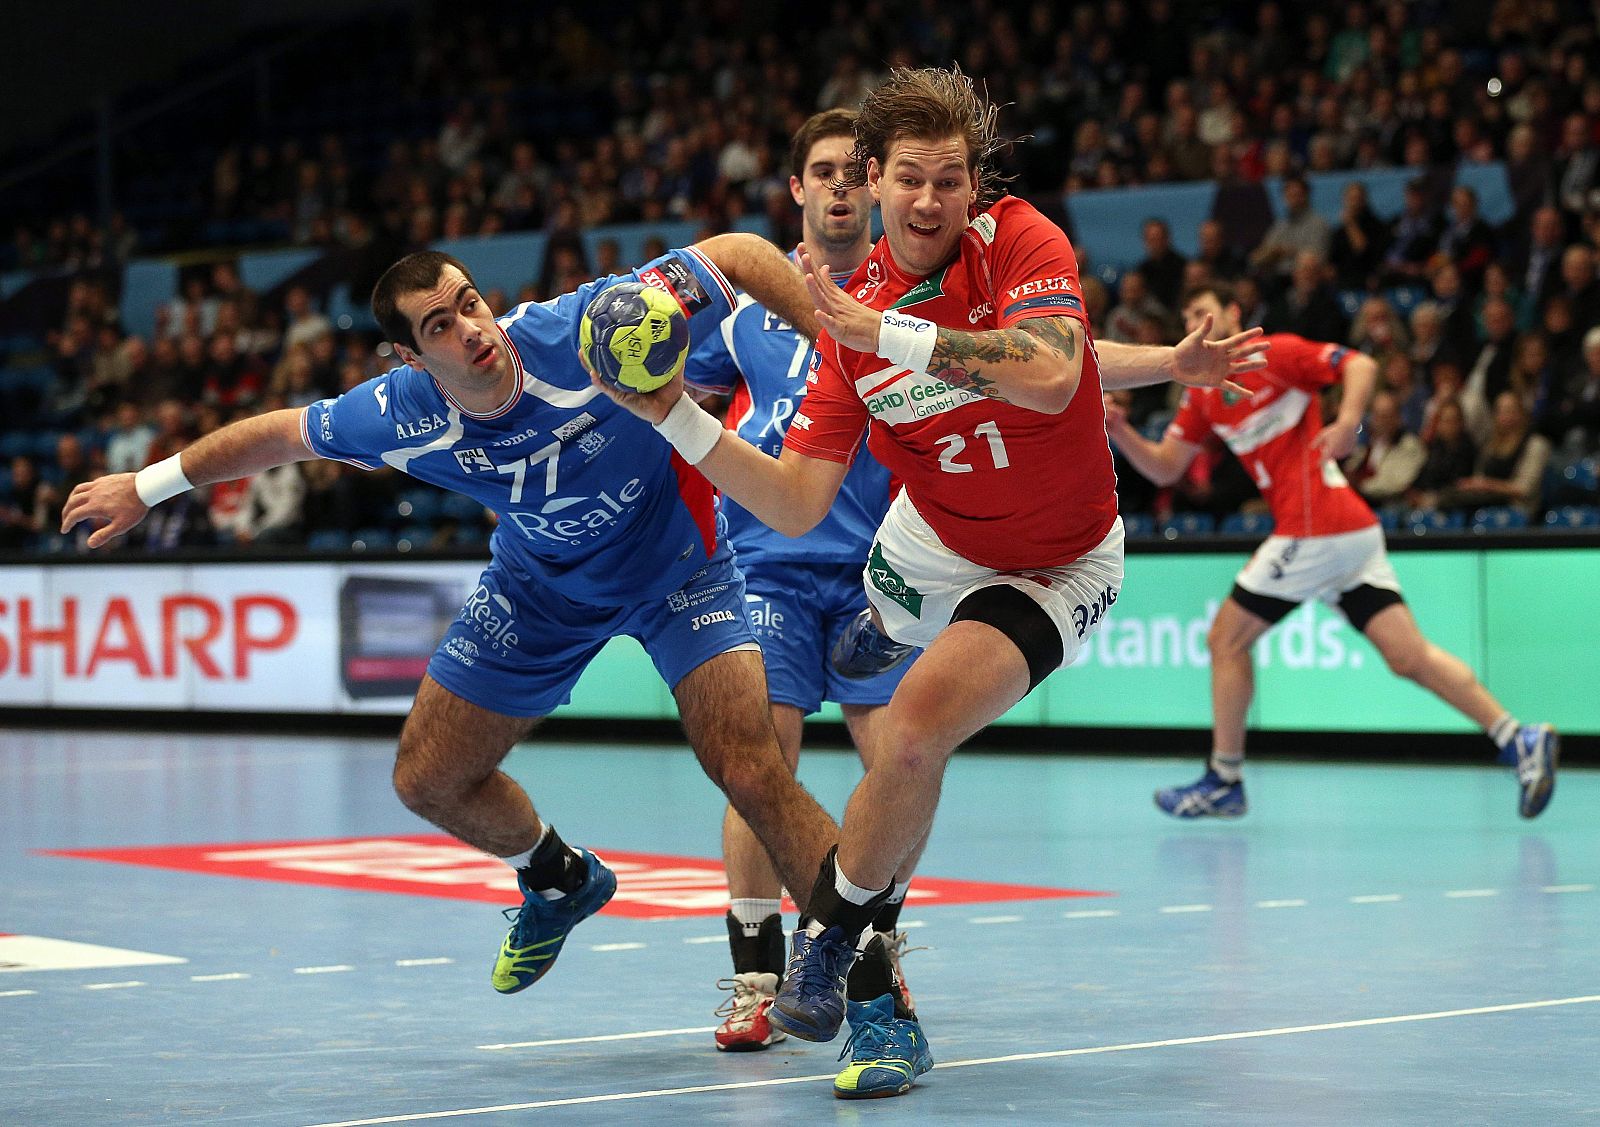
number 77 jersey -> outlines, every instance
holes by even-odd
[[[1097,360],[1091,344],[1084,354],[1079,385],[1068,407],[1056,416],[1028,410],[948,385],[928,372],[912,372],[883,359],[844,348],[824,332],[818,339],[809,391],[784,440],[798,454],[848,463],[866,426],[870,452],[903,483],[911,501],[945,546],[975,564],[1001,571],[1057,566],[1076,560],[1102,542],[1116,519],[1115,477],[1106,433]],[[1069,317],[1087,329],[1074,252],[1064,234],[1025,201],[1007,196],[970,221],[951,263],[927,277],[908,276],[894,264],[885,237],[844,288],[872,309],[898,309],[962,333],[1008,328],[1034,317]]]

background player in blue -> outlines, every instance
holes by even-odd
[[[382,463],[480,501],[499,515],[490,565],[435,653],[402,733],[393,778],[399,798],[416,813],[514,868],[525,899],[493,970],[493,985],[504,994],[522,990],[550,969],[571,927],[611,899],[616,878],[591,851],[567,847],[499,764],[539,718],[566,702],[583,668],[612,636],[638,637],[674,693],[687,735],[707,773],[749,821],[791,888],[805,890],[838,828],[793,777],[771,728],[762,662],[745,614],[743,584],[728,547],[716,536],[711,487],[638,420],[594,389],[578,358],[578,325],[590,296],[619,279],[606,277],[548,302],[524,304],[496,322],[463,263],[439,252],[419,252],[396,262],[374,288],[373,310],[404,364],[333,399],[236,422],[140,473],[110,475],[75,488],[63,511],[64,530],[85,519],[99,526],[88,541],[95,548],[136,525],[154,504],[191,488],[318,456],[372,468]],[[723,235],[661,257],[632,275],[674,294],[701,339],[732,311],[732,281],[810,332],[815,324],[800,274],[773,246],[752,235]]]
[[[862,446],[827,517],[805,536],[794,539],[775,532],[727,496],[718,503],[745,579],[751,622],[763,648],[774,727],[788,763],[798,765],[805,717],[827,700],[840,704],[853,741],[866,760],[905,664],[867,679],[846,679],[827,660],[833,644],[867,605],[860,572],[890,500],[890,474]],[[742,291],[732,316],[690,354],[684,379],[698,389],[732,397],[725,423],[747,441],[776,458],[787,427],[806,391],[812,342]],[[758,1050],[785,1037],[766,1019],[786,960],[779,874],[742,818],[730,807],[724,823],[724,856],[732,902],[727,921],[735,973],[715,1041],[720,1050]],[[790,191],[802,211],[803,242],[831,265],[836,281],[845,282],[871,251],[871,199],[866,187],[838,191],[829,186],[846,165],[853,142],[854,111],[835,109],[816,114],[805,122],[792,139]],[[895,928],[909,882],[903,882],[865,935],[877,957],[859,959],[851,969],[850,997],[867,1002],[885,993],[886,959],[898,973],[898,951],[905,939]],[[906,868],[914,867],[920,844]]]

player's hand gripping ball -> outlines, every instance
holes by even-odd
[[[590,302],[580,321],[580,346],[589,367],[610,385],[627,392],[648,393],[666,385],[683,369],[690,345],[689,321],[674,297],[663,289],[638,282],[620,282],[599,293]]]

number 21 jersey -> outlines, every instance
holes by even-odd
[[[843,347],[823,332],[812,359],[811,387],[785,438],[785,445],[803,455],[849,463],[864,427],[869,425],[868,449],[902,482],[911,500],[945,546],[973,563],[1000,571],[1059,566],[1079,558],[1103,541],[1117,517],[1112,457],[1106,435],[1098,365],[1092,346],[1085,348],[1079,385],[1066,410],[1054,415],[1028,410],[948,385],[927,372],[912,372],[887,360]],[[845,289],[874,310],[896,309],[964,333],[1012,327],[1029,318],[1067,316],[1087,328],[1074,252],[1064,234],[1025,201],[1007,196],[969,222],[954,260],[925,279],[907,275],[893,263],[886,238],[880,240]]]

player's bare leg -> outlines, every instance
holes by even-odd
[[[1421,632],[1409,608],[1404,603],[1396,603],[1378,611],[1366,625],[1364,633],[1379,651],[1391,671],[1426,688],[1487,730],[1506,711],[1481,683],[1466,662],[1429,641]]]
[[[1213,742],[1205,773],[1193,783],[1158,789],[1153,798],[1162,811],[1180,818],[1241,816],[1248,810],[1240,775],[1245,751],[1246,718],[1255,690],[1252,646],[1273,625],[1230,597],[1222,603],[1208,633],[1213,721]]]
[[[738,812],[730,804],[724,812],[723,855],[731,903],[726,920],[734,973],[717,984],[731,994],[715,1012],[723,1019],[714,1031],[714,1042],[720,1051],[758,1051],[784,1039],[784,1034],[772,1027],[767,1016],[779,986],[786,956],[786,935],[781,914],[782,882],[767,852]],[[791,772],[796,769],[803,736],[805,714],[795,706],[773,702],[771,716],[781,750]]]
[[[863,779],[852,794],[847,807],[837,861],[840,872],[856,887],[886,889],[929,832],[940,793],[944,769],[953,750],[1019,702],[1029,689],[1028,663],[1014,642],[993,626],[974,620],[960,620],[943,630],[908,672],[887,708],[883,731]]]
[[[1252,646],[1273,625],[1229,598],[1222,603],[1208,633],[1207,643],[1210,657],[1214,750],[1243,758],[1246,735],[1246,717],[1255,692]]]
[[[863,954],[851,967],[847,983],[847,999],[860,1002],[870,1001],[882,994],[883,979],[887,977],[891,988],[897,989],[905,1016],[915,1016],[915,1003],[905,976],[902,958],[911,948],[906,931],[900,930],[899,921],[911,880],[931,835],[931,824],[900,864],[894,878],[894,892],[874,916],[871,925],[858,942]],[[890,730],[890,714],[887,706],[842,705],[842,710],[847,727],[865,766],[870,765]]]
[[[782,882],[766,850],[731,804],[726,810],[723,831],[723,853],[730,894],[733,899],[778,899],[782,892]],[[771,717],[780,748],[791,772],[796,771],[803,737],[804,715],[799,708],[781,703],[771,703]]]
[[[1543,812],[1553,792],[1559,761],[1560,740],[1554,729],[1546,724],[1522,725],[1487,689],[1463,660],[1434,644],[1423,635],[1407,605],[1397,602],[1377,612],[1367,623],[1363,631],[1379,650],[1391,671],[1427,689],[1476,722],[1500,750],[1499,762],[1515,769],[1520,790],[1519,813],[1530,819]]]
[[[724,653],[705,662],[683,678],[674,691],[687,736],[708,776],[726,795],[767,850],[784,883],[801,907],[821,862],[837,838],[837,825],[795,778],[779,747],[768,704],[764,669],[759,652],[749,650]]]
[[[507,861],[514,870],[524,899],[521,908],[507,910],[515,918],[496,961],[491,981],[497,992],[515,993],[535,983],[552,968],[571,928],[604,906],[615,892],[616,878],[591,851],[570,848],[536,812],[526,792],[498,767],[513,745],[533,728],[535,720],[503,715],[467,702],[425,675],[402,733],[393,775],[395,790],[407,807],[463,841]]]
[[[402,802],[414,812],[468,844],[495,856],[511,857],[531,849],[545,828],[525,790],[498,768],[514,744],[531,731],[537,721],[497,713],[471,704],[425,675],[403,729],[393,773],[393,785]]]

